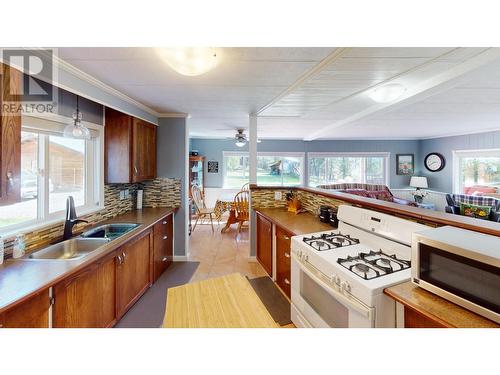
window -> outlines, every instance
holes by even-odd
[[[224,188],[233,189],[237,189],[241,188],[244,184],[249,182],[249,158],[248,153],[228,152],[223,152],[224,174]]]
[[[472,194],[469,188],[473,186],[489,187],[494,188],[500,187],[500,148],[493,150],[487,150],[455,151],[453,160],[454,178],[454,192]]]
[[[303,183],[304,153],[258,153],[257,160],[257,183],[263,185],[287,186],[294,185],[299,185]],[[239,189],[245,184],[249,182],[249,155],[245,152],[223,152],[224,164],[224,188]]]
[[[304,158],[304,154],[300,153],[295,154],[293,153],[259,153],[257,157],[257,183],[261,185],[268,185],[285,186],[298,185],[302,184]]]
[[[308,176],[308,185],[314,187],[324,184],[349,183],[358,183],[379,184],[388,185],[388,167],[389,153],[353,154],[345,153],[341,154],[333,153],[328,154],[310,153],[308,156],[309,163]]]
[[[66,200],[69,195],[74,196],[75,204],[79,209],[79,214],[100,208],[103,197],[101,126],[86,124],[91,130],[92,140],[84,140],[65,138],[61,134],[65,124],[62,118],[57,121],[51,121],[44,119],[24,116],[22,120],[21,145],[21,166],[20,201],[12,204],[0,206],[0,231],[5,232],[23,227],[36,225],[63,218],[66,207]]]

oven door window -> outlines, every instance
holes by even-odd
[[[425,244],[421,243],[419,245],[420,279],[425,281],[451,293],[500,314],[500,269],[496,267],[454,254],[446,252]]]
[[[302,297],[307,303],[330,327],[345,328],[349,327],[349,309],[339,302],[305,273],[300,271],[300,293]]]

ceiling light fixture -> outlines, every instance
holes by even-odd
[[[201,47],[185,47],[183,48],[157,48],[157,52],[162,59],[173,69],[179,73],[186,76],[197,76],[205,73],[216,67],[219,61],[215,48]]]
[[[68,138],[85,139],[90,139],[91,135],[89,129],[81,124],[82,118],[82,114],[79,109],[79,97],[77,94],[76,99],[76,109],[72,116],[73,122],[65,126],[64,130],[63,135]]]
[[[246,136],[244,133],[244,129],[237,129],[237,133],[235,136],[235,142],[236,146],[240,147],[244,147],[246,145],[247,141]]]
[[[378,87],[368,93],[369,97],[376,102],[381,103],[385,103],[393,101],[401,97],[402,94],[406,91],[406,87],[398,83],[390,83],[385,85]]]

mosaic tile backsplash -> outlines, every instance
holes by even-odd
[[[180,179],[158,178],[157,179],[136,184],[113,184],[105,185],[104,198],[104,209],[98,212],[88,215],[83,215],[79,218],[89,221],[89,224],[79,224],[75,226],[74,231],[77,232],[94,225],[99,222],[110,219],[118,215],[128,212],[136,207],[136,192],[140,189],[144,189],[143,203],[143,207],[179,207],[181,203],[181,183]],[[18,232],[25,234],[26,252],[50,243],[62,237],[63,233],[64,223],[59,223],[30,232]],[[4,238],[6,257],[10,257],[12,253],[12,248],[15,237]],[[120,191],[129,189],[129,198],[120,200]]]

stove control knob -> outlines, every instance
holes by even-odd
[[[350,286],[348,282],[346,281],[341,282],[341,286],[340,284],[342,290],[346,292],[350,292],[351,287]]]
[[[338,285],[340,284],[340,277],[338,275],[334,274],[331,277],[331,282]]]

